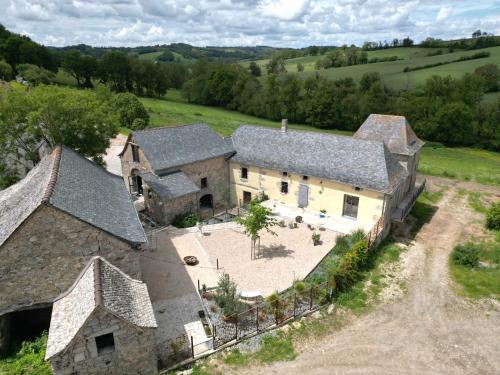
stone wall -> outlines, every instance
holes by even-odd
[[[207,178],[208,185],[198,193],[200,198],[204,195],[209,194],[213,195],[214,208],[217,209],[225,208],[226,204],[228,204],[230,198],[229,173],[229,163],[223,155],[219,157],[184,165],[180,167],[180,170],[187,175],[189,179],[199,187],[201,187],[201,179],[205,177]]]
[[[0,248],[0,315],[31,306],[50,303],[60,294],[68,289],[74,282],[89,260],[96,255],[101,255],[132,277],[140,279],[139,252],[133,249],[132,245],[71,216],[53,207],[41,205]]]
[[[145,191],[145,203],[149,216],[154,220],[161,225],[167,225],[171,224],[176,216],[191,212],[196,213],[198,209],[198,194],[196,193],[189,194],[172,200],[162,201],[154,192],[148,193],[148,189],[146,186]]]
[[[54,375],[67,375],[76,373],[80,375],[107,374],[137,374],[146,375],[158,373],[158,365],[154,345],[154,329],[145,329],[134,326],[114,316],[103,309],[98,307],[87,321],[84,327],[66,350],[50,359]],[[113,332],[115,348],[113,352],[98,355],[95,337]]]

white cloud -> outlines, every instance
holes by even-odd
[[[480,4],[472,0],[442,0],[439,4],[431,0],[211,0],[0,0],[0,18],[0,22],[12,31],[28,33],[34,40],[53,45],[64,45],[82,43],[97,45],[123,45],[166,44],[174,42],[183,42],[199,45],[258,45],[289,46],[359,44],[367,40],[387,40],[409,36],[416,40],[422,40],[429,36],[440,38],[454,38],[467,36],[477,28],[500,35],[500,7],[498,1],[484,1]]]
[[[451,12],[451,8],[445,7],[444,7],[440,9],[436,17],[436,22],[441,22],[445,20],[450,14]]]

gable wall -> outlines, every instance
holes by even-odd
[[[129,181],[129,177],[133,169],[137,169],[141,172],[152,172],[151,166],[141,148],[139,146],[139,162],[134,162],[132,155],[132,147],[128,143],[126,149],[120,158],[122,170],[122,174],[126,187],[130,191]],[[130,140],[133,142],[133,139]]]
[[[89,318],[80,332],[70,345],[67,350],[51,358],[51,364],[55,375],[67,375],[76,373],[80,375],[103,374],[138,374],[145,375],[157,373],[157,363],[154,345],[154,330],[136,328],[99,307]],[[115,352],[98,355],[94,337],[113,332],[115,347]]]
[[[243,191],[248,191],[252,193],[252,198],[256,198],[260,192],[265,192],[270,198],[286,204],[294,206],[298,205],[299,188],[302,183],[309,187],[309,201],[308,208],[317,211],[325,209],[328,215],[341,217],[343,213],[344,194],[360,197],[357,221],[373,223],[381,216],[384,198],[385,194],[365,189],[357,192],[352,186],[329,180],[323,180],[310,176],[307,181],[302,180],[302,176],[290,172],[287,177],[282,177],[282,171],[268,169],[245,165],[248,169],[248,179],[245,181],[240,178],[241,164],[236,162],[230,162],[232,204],[237,205],[243,203]],[[288,181],[288,194],[281,194],[281,181]]]
[[[140,279],[140,271],[138,258],[139,252],[132,249],[132,245],[52,207],[41,205],[0,248],[0,315],[34,305],[51,303],[60,294],[68,289],[74,282],[89,260],[96,255],[101,255],[132,277]]]

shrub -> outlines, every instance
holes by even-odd
[[[236,319],[236,315],[243,311],[245,305],[239,301],[240,296],[237,290],[237,286],[235,282],[231,280],[227,274],[224,274],[220,276],[217,287],[217,292],[215,297],[215,301],[221,309],[222,313],[225,317],[230,317]]]
[[[295,220],[296,222],[297,223],[302,223],[303,220],[302,216],[296,216]]]
[[[120,93],[111,98],[111,105],[119,117],[120,125],[133,130],[137,130],[144,129],[149,124],[149,115],[144,106],[134,94],[130,93]]]
[[[454,264],[473,268],[478,266],[479,262],[479,247],[472,243],[467,243],[465,244],[456,246],[453,251],[451,255],[452,260]]]
[[[294,288],[296,292],[300,295],[304,293],[306,288],[305,283],[301,281],[297,281],[294,285]]]
[[[187,213],[185,214],[179,215],[174,218],[173,225],[178,228],[187,228],[192,227],[196,225],[198,221],[198,216],[194,213]]]
[[[488,210],[486,216],[486,226],[488,229],[495,230],[500,230],[500,202],[497,202],[492,205]]]

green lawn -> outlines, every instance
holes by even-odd
[[[482,184],[500,185],[500,153],[477,149],[466,148],[428,147],[424,147],[419,166],[419,172],[426,174],[454,178],[465,180],[473,180]]]

